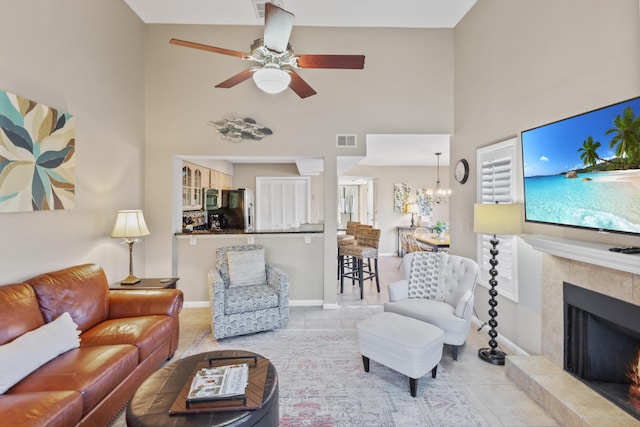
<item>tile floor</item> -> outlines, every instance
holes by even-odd
[[[452,360],[450,348],[446,346],[441,364],[448,373],[452,382],[458,385],[480,411],[489,424],[496,427],[556,427],[561,425],[531,399],[506,376],[504,366],[495,366],[482,361],[477,356],[477,348],[486,347],[489,339],[485,329],[479,333],[472,324],[472,329],[465,345],[460,348],[457,362]],[[344,293],[338,295],[339,310],[324,310],[320,307],[290,307],[290,321],[289,328],[355,328],[358,321],[382,310],[382,304],[388,300],[386,285],[403,277],[401,270],[397,269],[399,257],[382,257],[379,261],[381,292],[377,294],[375,285],[370,282],[365,283],[364,299],[360,300],[358,288],[345,281]],[[181,326],[180,343],[176,354],[180,355],[202,331],[210,330],[210,312],[208,308],[184,308],[180,316]],[[123,414],[112,425],[112,427],[126,427]]]

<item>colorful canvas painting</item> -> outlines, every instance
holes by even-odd
[[[406,207],[409,201],[410,189],[409,184],[405,183],[394,183],[394,212],[406,212]]]
[[[9,212],[70,209],[75,208],[75,122],[73,116],[42,104],[4,91],[0,91],[0,212]]]
[[[417,188],[416,191],[416,203],[418,204],[419,210],[418,216],[423,217],[430,217],[432,214],[433,208],[432,204],[432,200],[430,196],[427,188]]]

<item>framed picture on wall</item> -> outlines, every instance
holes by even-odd
[[[0,212],[16,212],[67,209],[75,209],[75,149],[76,145],[74,117],[55,108],[0,90],[0,143],[10,158],[0,157],[0,189]]]
[[[394,183],[394,212],[406,212],[406,207],[409,201],[410,189],[409,184],[405,183]]]
[[[430,217],[432,214],[433,208],[432,204],[432,200],[430,196],[427,188],[417,188],[416,191],[416,202],[419,208],[419,212],[418,215],[422,217]]]

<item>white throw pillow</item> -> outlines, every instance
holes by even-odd
[[[4,393],[10,388],[41,366],[68,350],[79,347],[80,340],[79,336],[80,332],[67,311],[53,321],[38,328],[24,334],[10,342],[0,346],[0,394]]]
[[[231,251],[227,252],[227,259],[230,283],[230,287],[234,287],[254,285],[261,285],[266,283],[266,279],[265,256],[264,249],[258,249],[247,251]]]
[[[448,261],[448,254],[441,252],[415,252],[412,257],[408,285],[408,298],[426,299],[430,299],[438,301],[444,301],[444,293],[446,285],[446,269]]]

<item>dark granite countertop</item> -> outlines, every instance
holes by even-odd
[[[210,230],[200,230],[177,232],[174,235],[219,235],[242,234],[294,234],[298,233],[305,234],[316,234],[324,232],[323,224],[306,224],[299,227],[284,229],[272,229],[248,231],[232,229]]]

